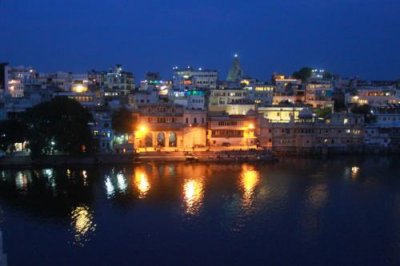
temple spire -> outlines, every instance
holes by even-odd
[[[240,81],[242,79],[243,75],[243,73],[240,64],[240,60],[238,54],[235,54],[232,63],[232,65],[227,77],[227,81],[236,82]]]

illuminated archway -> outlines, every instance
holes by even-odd
[[[148,133],[145,138],[145,146],[148,147],[152,147],[153,145],[153,138],[152,133]]]
[[[165,147],[165,133],[163,132],[159,132],[157,135],[157,146],[160,147]]]
[[[177,137],[175,132],[170,132],[169,135],[169,147],[177,147]]]

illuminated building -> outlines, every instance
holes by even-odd
[[[250,82],[245,84],[247,85],[242,88],[247,91],[248,91],[248,99],[257,106],[270,106],[272,103],[274,93],[275,89],[275,86],[258,82],[252,83]]]
[[[14,98],[19,98],[24,97],[24,91],[36,84],[36,79],[37,75],[36,71],[31,67],[27,67],[21,66],[13,67],[5,64],[3,65],[4,75],[3,80],[5,88],[5,92],[9,95]]]
[[[271,106],[269,107],[260,107],[257,109],[258,113],[263,115],[268,122],[275,123],[287,123],[297,121],[300,119],[300,114],[306,112],[308,112],[311,116],[313,111],[309,109],[311,108],[305,107],[295,107],[275,106]]]
[[[186,68],[182,68],[174,67],[173,70],[173,83],[174,87],[181,89],[201,89],[208,90],[217,88],[218,75],[218,71],[214,70],[198,68],[199,69],[194,69],[190,66]]]
[[[257,144],[257,139],[256,135],[257,129],[257,119],[256,115],[251,114],[245,115],[234,115],[214,114],[210,114],[209,118],[207,134],[207,142],[210,147],[230,147],[230,146],[243,148],[244,149],[248,148],[253,147]]]
[[[282,74],[274,74],[272,78],[273,83],[276,87],[276,88],[275,92],[279,95],[297,95],[296,91],[301,89],[301,87],[302,81],[294,78],[288,77]]]
[[[54,97],[67,97],[74,100],[78,101],[83,107],[93,107],[100,106],[101,104],[101,98],[97,93],[93,92],[84,92],[80,93],[74,92],[55,92],[57,93],[53,93]]]
[[[185,92],[179,91],[174,91],[171,96],[175,104],[183,106],[188,109],[199,110],[204,110],[205,108],[205,94],[203,91],[195,90],[190,90]]]
[[[250,110],[255,110],[255,103],[249,98],[250,94],[249,90],[243,89],[219,89],[217,90],[213,90],[210,92],[208,108],[209,112],[226,112],[230,114],[241,114],[241,115],[245,114]]]
[[[352,152],[361,150],[364,142],[364,120],[363,116],[349,113],[335,113],[324,121],[309,119],[305,119],[288,123],[268,123],[268,130],[263,132],[263,138],[270,140],[267,142],[261,142],[262,146],[268,147],[277,152],[299,153],[310,152],[310,153],[327,151],[338,152]]]
[[[205,111],[199,110],[190,110],[178,105],[165,103],[158,103],[144,106],[135,112],[139,127],[135,132],[135,147],[146,150],[154,150],[158,149],[163,150],[190,150],[196,147],[205,147],[206,141],[206,131],[207,115]]]
[[[309,83],[305,85],[305,103],[310,105],[314,107],[315,108],[332,108],[333,111],[334,102],[332,96],[333,98],[333,85],[330,83]]]
[[[383,107],[392,105],[396,105],[400,104],[400,96],[397,92],[396,86],[368,86],[366,87],[361,87],[357,89],[355,93],[347,93],[345,97],[346,104],[361,105],[368,105],[374,107]]]
[[[94,137],[97,141],[100,152],[104,152],[105,153],[113,151],[113,142],[114,136],[112,128],[112,123],[111,116],[109,112],[97,110],[92,112],[94,122],[90,124],[91,131]]]
[[[127,71],[123,71],[123,69],[121,65],[118,64],[113,68],[108,71],[97,71],[93,70],[88,73],[89,79],[93,86],[94,90],[98,90],[102,91],[104,97],[115,97],[127,95],[135,89],[135,82],[133,73]]]

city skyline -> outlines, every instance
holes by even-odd
[[[221,77],[226,77],[234,53],[240,54],[244,74],[263,80],[268,79],[273,72],[292,73],[303,66],[323,68],[344,76],[358,76],[364,79],[399,79],[400,57],[397,48],[400,42],[400,27],[396,12],[400,6],[396,1],[339,1],[331,3],[312,1],[269,1],[254,1],[244,4],[240,1],[214,3],[210,1],[189,4],[182,1],[170,1],[166,4],[159,1],[136,1],[132,3],[125,1],[70,1],[66,3],[56,3],[45,0],[33,3],[26,1],[12,2],[3,0],[0,4],[0,23],[9,25],[3,29],[4,42],[0,43],[0,61],[9,62],[13,65],[30,65],[43,72],[65,71],[82,72],[92,69],[106,69],[118,62],[140,79],[148,71],[159,71],[164,79],[169,77],[173,66],[188,66],[218,69]]]

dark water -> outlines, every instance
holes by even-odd
[[[235,164],[147,164],[129,167],[70,169],[8,170],[0,171],[0,226],[4,236],[4,250],[8,255],[9,265],[365,265],[394,265],[400,263],[400,164],[397,157],[364,159],[352,157],[326,160],[294,159],[271,165]]]

